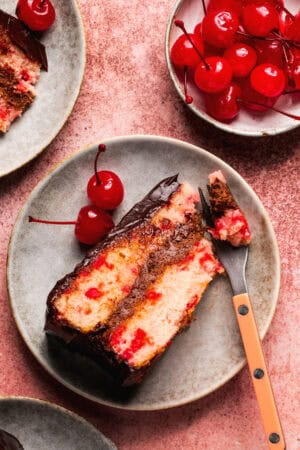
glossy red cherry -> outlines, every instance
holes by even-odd
[[[240,109],[240,106],[237,102],[237,98],[241,97],[241,90],[239,86],[235,83],[231,83],[228,88],[220,93],[216,94],[205,94],[205,103],[206,109],[208,114],[218,120],[224,122],[230,121],[236,117]]]
[[[94,165],[95,174],[92,176],[88,182],[87,189],[87,194],[89,199],[97,206],[102,209],[108,210],[112,210],[118,207],[121,203],[123,199],[124,195],[124,190],[122,182],[118,176],[118,175],[111,171],[103,170],[105,171],[97,171],[97,164],[100,154],[106,150],[106,146],[104,144],[100,144],[98,150],[95,160]]]
[[[268,35],[273,29],[277,29],[279,25],[279,21],[277,12],[275,7],[270,4],[266,2],[262,2],[258,4],[251,3],[247,5],[243,8],[242,15],[242,23],[246,31],[251,34],[255,36],[259,36],[264,37]]]
[[[202,62],[198,65],[195,71],[194,78],[195,83],[199,89],[205,92],[210,93],[216,93],[220,92],[228,87],[231,81],[232,77],[232,71],[231,67],[229,63],[225,58],[216,56],[212,56],[205,59],[205,64]]]
[[[274,105],[278,97],[267,97],[261,94],[252,88],[251,84],[249,79],[243,79],[241,86],[241,98],[243,106],[247,109],[258,112],[262,112],[267,110]]]
[[[294,20],[294,16],[285,9],[283,7],[279,12],[279,30],[282,35],[285,35],[286,31],[291,24],[292,24]]]
[[[255,65],[257,60],[257,56],[256,52],[253,48],[246,44],[240,43],[235,43],[232,47],[228,48],[224,53],[224,58],[228,60],[232,68],[234,78],[235,77],[244,77],[248,75],[251,71]]]
[[[182,67],[187,66],[193,68],[197,66],[201,60],[199,52],[203,54],[203,44],[202,40],[199,35],[189,34],[189,38],[185,35],[181,35],[175,42],[172,47],[170,56],[172,63],[178,67]],[[195,50],[195,46],[199,50],[197,51]],[[194,43],[194,47],[193,45],[190,40]]]
[[[257,64],[269,63],[273,64],[281,68],[284,66],[284,52],[282,43],[278,40],[255,40],[255,47],[257,54]]]
[[[237,14],[232,10],[213,10],[208,12],[204,18],[202,24],[202,36],[204,41],[216,47],[225,48],[230,46],[234,43],[235,34],[238,29],[239,25],[239,20]]]
[[[300,90],[300,60],[296,59],[295,59],[293,63],[288,67],[286,71],[288,77],[286,89],[288,91]]]
[[[93,205],[89,205],[81,208],[78,215],[77,222],[75,226],[75,235],[78,240],[83,243],[89,245],[93,245],[100,241],[104,237],[109,233],[114,226],[114,223],[111,216],[106,212],[100,209]]]
[[[109,214],[93,205],[88,205],[81,208],[76,221],[50,221],[38,219],[29,216],[29,222],[57,225],[75,225],[75,229],[74,232],[76,237],[82,244],[93,245],[100,241],[104,237],[105,237],[114,226],[113,220]]]
[[[55,10],[50,0],[19,0],[16,9],[16,13],[20,20],[24,22],[31,30],[36,31],[44,31],[50,28],[53,24],[55,20]]]
[[[237,14],[240,15],[242,8],[243,5],[241,0],[210,0],[208,4],[207,11],[209,12],[214,10],[215,11],[226,10],[233,11]]]
[[[261,64],[255,67],[251,73],[250,78],[251,84],[254,90],[267,97],[276,97],[280,95],[284,90],[286,83],[286,77],[282,69],[279,68],[279,67],[269,63]]]
[[[204,57],[213,56],[222,56],[223,50],[223,49],[215,47],[207,43],[202,41],[203,43],[203,49],[204,47],[203,53],[202,53]],[[202,35],[202,22],[200,22],[195,26],[194,31],[194,35],[198,37],[201,37]]]
[[[284,35],[290,39],[297,41],[300,41],[300,11],[295,17],[293,21],[291,21],[287,24]]]

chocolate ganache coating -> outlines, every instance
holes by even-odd
[[[27,56],[31,59],[38,62],[44,70],[48,71],[48,64],[46,52],[45,47],[24,24],[18,19],[8,14],[0,9],[0,26],[2,26],[9,36],[12,42],[17,46],[22,49]]]

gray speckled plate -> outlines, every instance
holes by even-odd
[[[84,73],[85,63],[85,40],[82,22],[75,0],[62,1],[58,0],[53,0],[56,12],[56,20],[52,28],[43,36],[42,41],[46,47],[49,66],[48,72],[42,71],[40,79],[36,86],[37,96],[34,102],[21,118],[15,121],[8,132],[0,137],[0,177],[5,175],[20,167],[38,155],[56,136],[66,121],[71,112],[78,95]],[[13,15],[16,7],[16,0],[1,0],[1,9]]]
[[[59,406],[35,399],[18,397],[11,397],[7,398],[0,398],[0,428],[16,437],[26,450],[117,450],[117,448],[113,443],[86,421],[77,415]]]
[[[72,228],[29,224],[27,219],[28,215],[55,220],[76,218],[79,208],[87,203],[85,191],[87,181],[93,170],[93,161],[97,146],[90,146],[65,161],[35,188],[19,216],[12,235],[9,252],[7,273],[9,293],[13,312],[18,328],[30,350],[47,371],[66,386],[78,393],[97,402],[121,408],[139,410],[161,409],[186,403],[199,398],[215,390],[235,375],[245,365],[244,354],[231,302],[231,290],[227,279],[221,276],[213,282],[206,292],[198,308],[195,320],[188,329],[176,338],[173,344],[149,374],[141,386],[126,395],[116,391],[109,380],[96,364],[79,355],[69,353],[63,346],[49,345],[43,331],[47,294],[58,280],[73,268],[84,255],[74,238]],[[150,136],[129,136],[105,140],[108,150],[101,157],[101,167],[116,171],[122,178],[126,190],[125,201],[116,213],[116,221],[136,202],[141,199],[161,178],[180,172],[180,179],[205,188],[207,176],[213,170],[222,169],[227,177],[233,192],[246,213],[253,235],[247,270],[247,278],[261,336],[265,335],[274,314],[278,295],[280,272],[279,257],[274,232],[262,204],[249,186],[232,168],[210,153],[189,144],[172,139]]]

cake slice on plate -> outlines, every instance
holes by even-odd
[[[26,109],[30,106],[34,99],[36,94],[34,88],[39,78],[41,68],[47,70],[47,59],[44,47],[28,29],[24,26],[20,20],[0,10],[0,132],[6,133],[15,119],[21,116]]]
[[[175,176],[163,180],[140,202],[136,204],[104,241],[97,245],[75,269],[72,273],[60,280],[48,296],[46,330],[61,337],[65,342],[80,346],[100,363],[105,364],[123,386],[140,382],[151,365],[166,349],[176,334],[190,322],[193,313],[206,287],[216,274],[224,270],[213,254],[211,243],[204,237],[199,214],[194,206],[199,200],[198,193],[187,183],[180,184]]]

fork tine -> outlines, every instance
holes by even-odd
[[[199,186],[198,190],[200,195],[202,209],[202,213],[207,226],[212,227],[214,227],[214,224],[211,212],[210,207],[208,204],[201,188]]]

